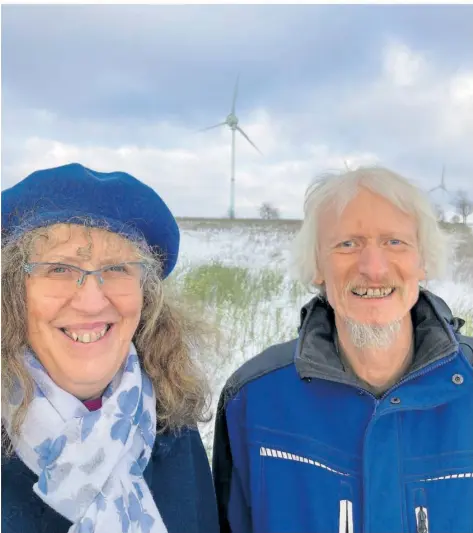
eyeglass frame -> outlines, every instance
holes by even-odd
[[[149,266],[147,263],[140,261],[131,261],[129,262],[124,262],[115,264],[107,265],[99,269],[93,270],[87,270],[77,266],[58,262],[32,262],[23,264],[23,269],[27,274],[31,275],[35,267],[41,265],[60,266],[69,267],[78,272],[81,273],[81,277],[77,281],[77,286],[78,288],[82,287],[87,276],[95,275],[100,285],[104,285],[104,280],[101,274],[107,269],[118,266],[129,265],[140,265],[144,270],[145,275],[149,270]],[[143,278],[140,282],[140,287],[142,287],[144,282]]]

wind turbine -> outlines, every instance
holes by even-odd
[[[438,189],[441,189],[445,191],[446,192],[448,192],[445,185],[445,165],[443,165],[442,169],[441,182],[440,184],[436,186],[429,190],[429,193],[434,191]]]
[[[233,97],[231,111],[226,118],[225,121],[212,126],[207,127],[198,131],[205,131],[226,125],[230,128],[232,133],[231,148],[231,179],[230,202],[230,209],[229,213],[230,219],[235,219],[235,136],[237,131],[261,154],[261,152],[239,125],[239,120],[235,113],[235,109],[238,91],[239,75],[238,75],[236,80]]]

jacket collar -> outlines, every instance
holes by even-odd
[[[301,378],[307,378],[316,377],[353,385],[357,384],[352,376],[344,371],[334,343],[334,335],[335,323],[333,310],[326,300],[317,296],[301,310],[301,325],[299,331],[299,340],[295,358],[296,368]],[[464,321],[453,316],[451,310],[443,300],[426,290],[421,289],[418,300],[411,311],[414,328],[415,343],[414,348],[414,361],[409,373],[416,371],[440,359],[452,354],[458,350],[458,343],[454,333],[460,329]]]

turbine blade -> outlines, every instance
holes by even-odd
[[[236,128],[246,139],[261,155],[263,155],[261,151],[259,149],[251,140],[245,132],[238,126]]]
[[[216,128],[222,126],[226,125],[226,122],[224,122],[214,125],[201,129],[200,129],[196,131],[201,132]]]
[[[235,110],[236,102],[238,91],[239,78],[239,74],[238,73],[236,80],[235,86],[234,89],[234,93],[232,103],[231,113],[234,114],[235,114]]]

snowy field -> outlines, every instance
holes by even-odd
[[[312,298],[291,275],[290,245],[299,226],[298,222],[233,221],[194,221],[180,220],[181,248],[179,264],[171,280],[178,290],[194,302],[202,316],[222,332],[222,337],[216,349],[202,355],[202,362],[211,380],[214,398],[213,405],[214,412],[222,386],[233,371],[249,358],[255,355],[271,344],[294,338],[296,334],[301,306]],[[459,228],[448,227],[452,237],[452,257],[451,266],[447,280],[429,283],[429,289],[444,299],[457,315],[467,319],[467,331],[473,335],[473,233]],[[213,421],[200,428],[209,453],[213,436]]]

